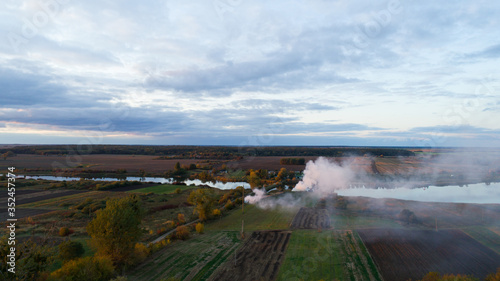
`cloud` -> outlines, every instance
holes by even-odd
[[[314,144],[402,144],[416,138],[428,138],[436,130],[445,134],[456,144],[460,138],[485,143],[497,139],[498,126],[486,120],[499,119],[495,91],[500,85],[497,79],[487,79],[489,94],[481,95],[482,111],[464,121],[469,127],[455,128],[443,127],[431,117],[450,104],[462,105],[489,74],[494,74],[498,64],[500,46],[493,38],[499,38],[498,22],[499,4],[459,1],[445,5],[431,1],[409,2],[400,1],[400,10],[392,13],[388,2],[314,0],[292,5],[285,1],[229,1],[232,8],[220,15],[211,1],[167,2],[161,0],[109,2],[92,1],[81,2],[67,1],[48,22],[40,25],[16,53],[6,39],[0,43],[0,81],[1,93],[0,120],[12,126],[15,121],[26,126],[48,126],[54,131],[95,130],[108,123],[105,130],[156,138],[159,143],[197,139],[212,144],[244,141],[254,136],[273,135],[273,143]],[[32,22],[34,14],[43,12],[38,1],[18,2],[10,0],[1,4],[0,32],[22,35],[26,19]],[[390,118],[390,112],[407,113],[404,118]],[[426,105],[412,110],[404,110],[416,102]]]

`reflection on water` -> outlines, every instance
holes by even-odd
[[[203,182],[197,179],[195,180],[188,180],[182,181],[187,185],[193,184],[196,186],[202,185],[206,185],[212,187],[222,189],[233,189],[239,186],[244,186],[244,188],[250,188],[249,184],[245,182],[228,182],[226,183],[218,181],[212,182]],[[91,178],[93,179],[83,178],[84,179],[88,180],[103,181],[113,181],[124,180],[133,181],[152,182],[164,184],[167,183],[172,183],[175,181],[171,178],[151,177],[143,177],[145,178],[137,177],[125,177],[120,179],[114,178]],[[45,176],[26,176],[27,179],[39,179],[59,181],[78,181],[82,178],[76,177],[67,177]],[[16,175],[19,177],[25,177],[20,175]]]
[[[431,202],[443,202],[466,203],[471,203],[490,204],[488,203],[500,204],[500,183],[491,183],[489,186],[483,183],[479,183],[461,187],[457,186],[431,186],[427,188],[396,188],[392,189],[380,188],[375,189],[369,188],[353,188],[340,190],[336,190],[338,194],[344,196],[362,196],[376,198],[389,198],[418,201]]]
[[[461,186],[431,186],[424,188],[367,188],[363,187],[335,190],[339,195],[346,196],[362,196],[376,198],[389,198],[429,202],[444,202],[467,203],[492,204],[500,204],[500,183],[492,183],[489,185],[482,183],[459,187]],[[193,184],[197,186],[202,185],[207,185],[211,187],[222,189],[233,189],[240,185],[246,188],[250,188],[249,184],[245,182],[203,182],[200,180],[185,180],[184,183],[188,185]],[[147,177],[143,178],[137,177],[127,177],[119,180],[165,183],[172,183],[173,179],[169,179],[157,177]],[[80,180],[79,177],[32,176],[31,176],[25,176],[29,179],[40,179],[60,181],[64,180],[69,181]],[[117,181],[117,178],[96,178],[95,181]],[[23,177],[21,174],[17,177]]]

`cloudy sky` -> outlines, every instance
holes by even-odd
[[[297,1],[216,0],[190,1],[149,0],[143,1],[5,0],[0,3],[0,143],[147,144],[300,145],[460,146],[500,146],[500,1],[335,1],[319,0]]]

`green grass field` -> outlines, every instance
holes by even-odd
[[[244,220],[244,228],[245,232],[259,230],[271,230],[288,229],[291,221],[298,210],[278,209],[273,209],[265,210],[253,205],[244,205],[244,214],[242,214],[241,207],[240,205],[237,209],[231,211],[231,213],[206,225],[206,231],[218,231],[222,230],[241,231],[242,224],[242,220]]]
[[[339,212],[330,216],[331,224],[334,229],[340,230],[344,230],[364,228],[379,228],[383,227],[396,228],[401,228],[402,226],[393,219],[383,218],[375,216],[366,216],[354,214],[350,214],[345,212]]]
[[[143,188],[137,189],[129,191],[127,192],[132,193],[152,193],[150,192],[157,194],[169,194],[174,193],[177,188],[178,188],[182,191],[196,188],[197,187],[182,185],[161,184],[163,185],[160,185]]]
[[[206,280],[215,270],[220,265],[229,257],[240,244],[238,237],[238,232],[230,232],[223,231],[198,235],[186,241],[177,241],[163,250],[155,254],[139,268],[129,274],[129,280],[152,280],[150,281],[172,278],[176,278],[179,280]]]
[[[486,246],[490,248],[499,254],[500,254],[500,236],[496,234],[496,233],[485,227],[468,227],[470,228],[465,228],[461,230],[479,242]]]
[[[357,235],[349,231],[326,231],[320,232],[313,230],[296,230],[292,234],[287,250],[284,261],[280,269],[277,280],[381,280],[376,268],[366,249]]]

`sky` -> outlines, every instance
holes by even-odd
[[[321,0],[293,1],[206,0],[202,1],[127,0],[87,1],[65,0],[4,0],[0,4],[0,144],[68,144],[243,145],[321,145],[446,147],[451,146],[500,147],[500,1],[370,1],[366,0],[334,1]]]

